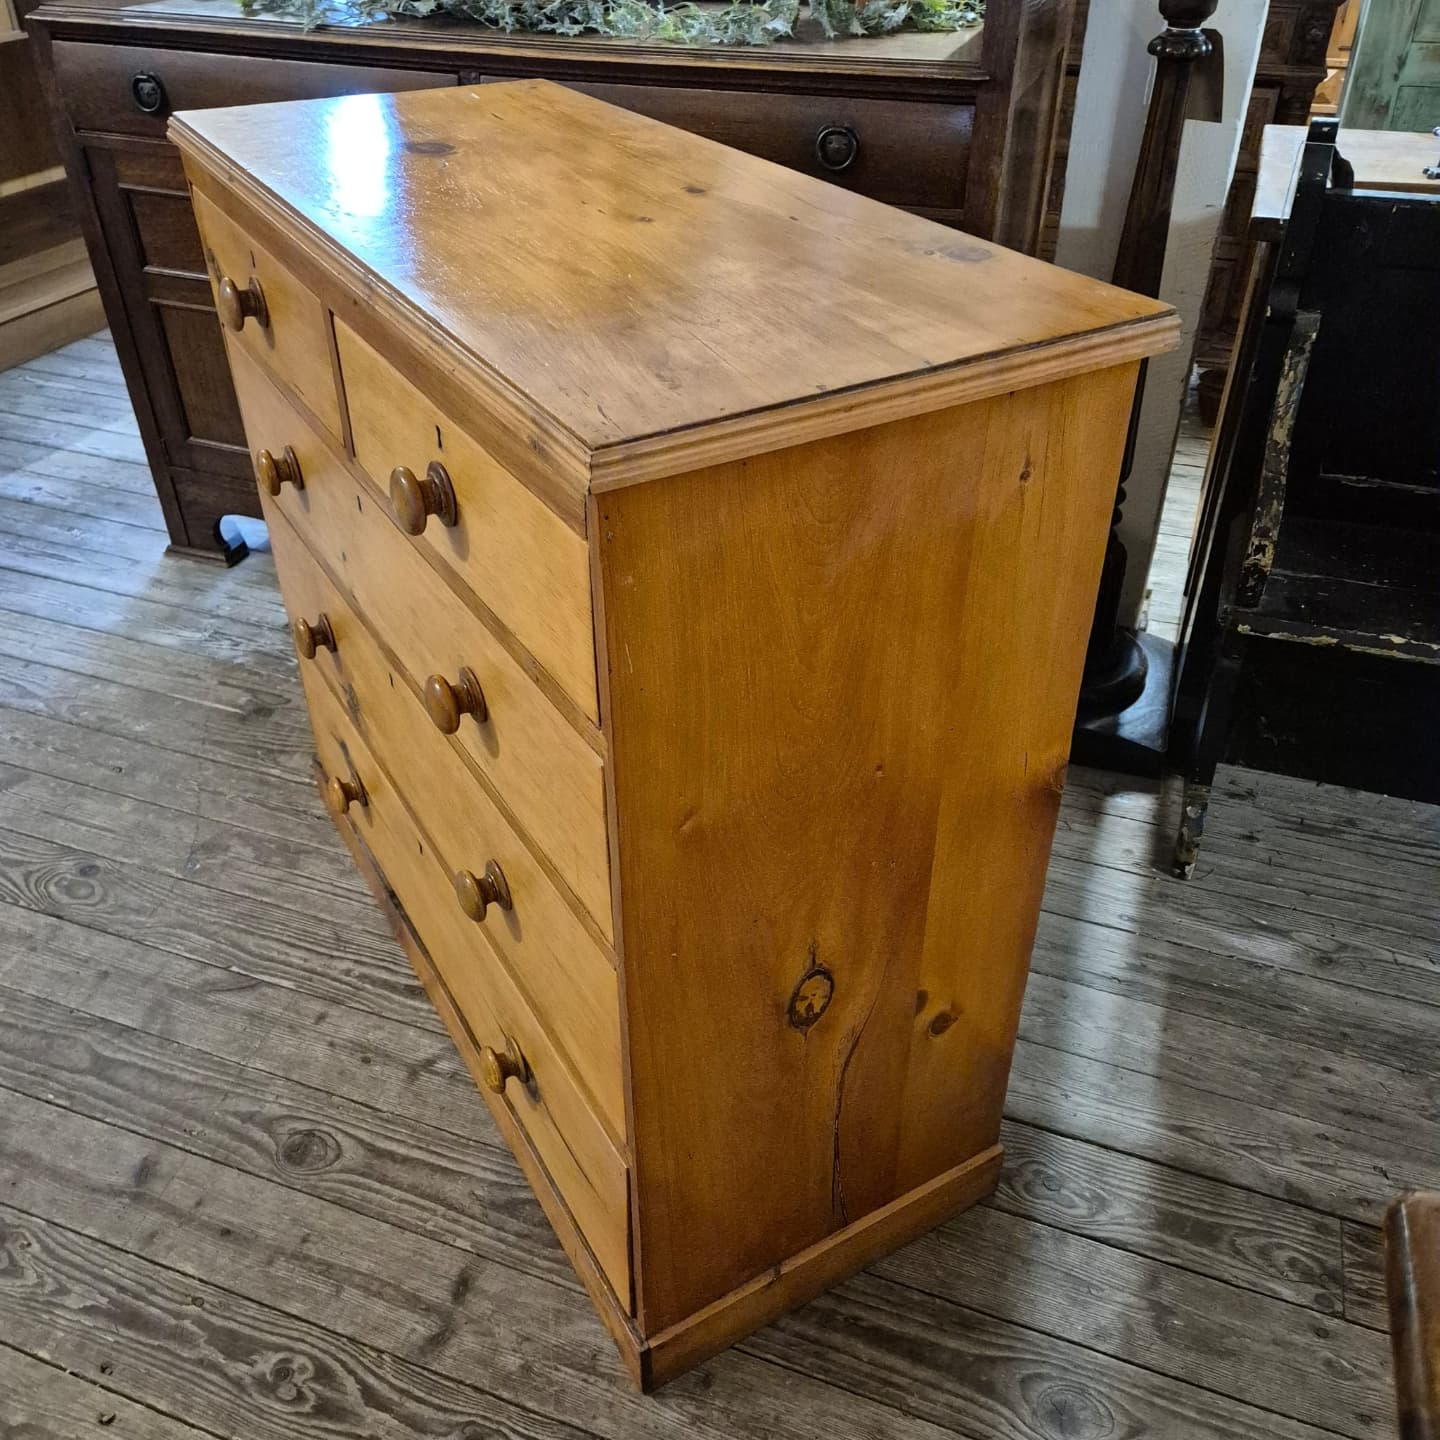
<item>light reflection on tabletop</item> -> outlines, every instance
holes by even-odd
[[[390,114],[380,95],[366,94],[336,98],[324,113],[322,166],[330,182],[325,210],[336,236],[350,245],[372,246],[379,237],[372,222],[387,214],[392,204],[392,158],[394,139]]]

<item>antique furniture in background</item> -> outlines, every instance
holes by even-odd
[[[1426,177],[1436,145],[1431,136],[1347,130],[1336,147],[1334,120],[1314,121],[1310,130],[1274,127],[1265,132],[1252,232],[1255,258],[1242,332],[1206,479],[1187,587],[1176,692],[1174,753],[1187,780],[1176,867],[1187,875],[1195,863],[1216,765],[1220,760],[1424,800],[1440,800],[1434,717],[1440,713],[1440,181]]]
[[[24,7],[0,0],[0,371],[98,329],[104,323],[99,298],[41,94],[32,42],[19,26]]]
[[[1317,87],[1311,108],[1312,117],[1324,117],[1337,115],[1349,65],[1363,0],[1342,0],[1337,10],[1326,53],[1326,77]]]
[[[1345,128],[1381,129],[1412,132],[1440,127],[1440,0],[1369,0],[1362,12],[1340,113]]]
[[[656,1385],[988,1191],[998,1175],[1000,1117],[1114,485],[1139,362],[1175,341],[1179,322],[1166,306],[1026,258],[551,83],[525,83],[191,113],[175,119],[297,647],[327,798],[634,1376]]]
[[[1241,135],[1240,147],[1203,305],[1195,352],[1195,363],[1200,372],[1201,411],[1208,422],[1214,420],[1236,336],[1241,309],[1252,264],[1248,224],[1255,192],[1262,132],[1267,125],[1302,125],[1308,122],[1316,89],[1327,76],[1327,56],[1339,0],[1270,0],[1252,91]]]
[[[50,92],[101,290],[175,548],[234,559],[215,529],[225,513],[257,514],[241,426],[215,325],[178,159],[163,135],[171,109],[430,87],[538,74],[576,84],[610,100],[871,196],[1030,252],[1040,243],[1073,0],[991,0],[982,29],[832,42],[810,39],[759,49],[704,50],[581,37],[510,35],[457,23],[395,22],[306,33],[294,25],[245,16],[231,0],[126,5],[122,0],[49,0],[30,19],[47,64]]]
[[[1123,457],[1082,682],[1072,752],[1076,762],[1136,774],[1159,774],[1164,760],[1168,737],[1172,647],[1165,641],[1121,625],[1120,613],[1129,557],[1120,535],[1126,484],[1131,472],[1148,367],[1142,365]],[[1113,283],[1151,297],[1159,294],[1169,236],[1179,155],[1186,118],[1218,119],[1221,106],[1220,36],[1202,27],[1216,9],[1217,0],[1160,0],[1159,9],[1167,27],[1146,48],[1156,61],[1156,71],[1112,276]]]

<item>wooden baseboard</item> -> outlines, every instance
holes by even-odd
[[[0,372],[103,328],[105,320],[94,277],[81,240],[71,239],[11,260],[0,267]]]
[[[92,287],[47,306],[12,318],[0,325],[0,373],[105,328],[106,320],[98,291]]]
[[[649,1338],[640,1335],[622,1302],[608,1282],[526,1136],[503,1101],[480,1091],[635,1383],[647,1394],[679,1375],[989,1194],[998,1182],[1003,1151],[998,1144],[805,1249],[680,1322]],[[342,816],[334,822],[469,1069],[480,1084],[479,1046],[356,828]],[[322,788],[326,778],[317,761],[314,775]]]
[[[809,1247],[679,1323],[642,1342],[640,1384],[648,1392],[674,1378],[768,1322],[788,1312],[991,1193],[999,1180],[1003,1151],[998,1144]]]

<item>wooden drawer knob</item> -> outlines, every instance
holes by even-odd
[[[507,1036],[504,1051],[499,1051],[488,1045],[481,1047],[482,1078],[486,1088],[496,1095],[503,1095],[508,1078],[515,1078],[528,1085],[530,1078],[530,1067],[514,1039]]]
[[[313,623],[300,616],[293,622],[292,631],[297,650],[304,659],[313,660],[319,649],[327,649],[335,653],[337,645],[329,617],[322,612]]]
[[[304,490],[304,481],[297,455],[291,446],[287,445],[278,458],[268,448],[257,451],[255,466],[259,484],[270,497],[278,497],[284,484],[290,484],[297,490]]]
[[[346,814],[352,803],[357,803],[363,807],[368,805],[368,797],[363,786],[357,778],[348,780],[336,775],[330,777],[325,786],[324,793],[326,807],[332,815],[338,817]]]
[[[217,311],[222,322],[229,331],[239,333],[248,319],[253,318],[262,329],[269,328],[268,307],[258,280],[252,277],[245,288],[241,289],[229,276],[223,276],[219,281],[217,288]]]
[[[463,715],[470,714],[482,725],[488,718],[488,708],[483,690],[474,672],[466,666],[459,671],[456,684],[452,684],[439,674],[429,675],[424,686],[424,701],[430,719],[442,733],[452,734],[457,732]]]
[[[459,903],[466,916],[477,922],[483,921],[492,903],[507,911],[512,910],[512,899],[505,876],[497,863],[492,860],[487,863],[483,877],[478,878],[468,870],[459,870],[454,879],[454,886]]]
[[[397,520],[406,533],[417,536],[423,533],[429,516],[433,514],[448,528],[457,524],[457,506],[453,486],[447,471],[439,461],[429,463],[424,477],[417,477],[409,467],[401,465],[392,470],[389,485],[390,502]]]

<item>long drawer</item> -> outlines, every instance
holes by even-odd
[[[170,112],[298,99],[401,91],[454,85],[456,75],[385,67],[284,60],[262,57],[59,40],[53,44],[53,63],[71,120],[82,131],[123,133],[163,138]],[[363,101],[356,107],[357,120],[366,112]]]
[[[420,541],[455,572],[518,638],[591,719],[598,719],[589,559],[586,540],[497,461],[480,440],[464,430],[344,324],[336,322],[336,341],[357,460],[380,489],[398,498],[393,474],[400,467],[409,473],[408,492],[430,485],[431,466],[442,467],[454,510],[445,516],[439,507],[415,513]],[[404,523],[405,506],[396,506],[397,523]]]
[[[480,879],[492,865],[502,878],[511,909],[490,903],[478,923],[507,962],[518,985],[572,1063],[581,1083],[618,1136],[625,1133],[618,985],[615,969],[467,768],[458,751],[430,725],[421,702],[405,675],[389,664],[348,602],[327,578],[272,502],[265,498],[265,510],[287,610],[322,633],[329,643],[302,647],[301,668],[322,676],[377,760],[387,771],[448,876],[463,870]],[[450,906],[461,903],[452,892]]]
[[[247,430],[255,448],[268,447],[277,456],[288,446],[294,451],[304,483],[302,492],[283,484],[276,506],[315,555],[321,556],[361,614],[414,682],[422,686],[433,677],[455,685],[464,669],[473,672],[484,694],[486,719],[463,715],[454,736],[588,911],[607,940],[613,939],[602,759],[557,711],[500,641],[458,598],[423,555],[397,530],[380,504],[348,474],[321,438],[292,409],[255,363],[232,345],[231,368]]]
[[[456,908],[450,883],[389,780],[318,671],[306,665],[301,671],[321,765],[327,777],[338,778],[364,795],[349,805],[345,815],[371,852],[454,999],[478,1045],[499,1056],[514,1055],[523,1065],[527,1078],[497,1076],[503,1099],[519,1119],[622,1303],[629,1298],[628,1171],[623,1157],[587,1104],[567,1064],[511,980],[485,935]]]
[[[974,104],[736,91],[608,83],[567,83],[574,89],[891,204],[924,210],[953,210],[963,207],[974,119]]]

